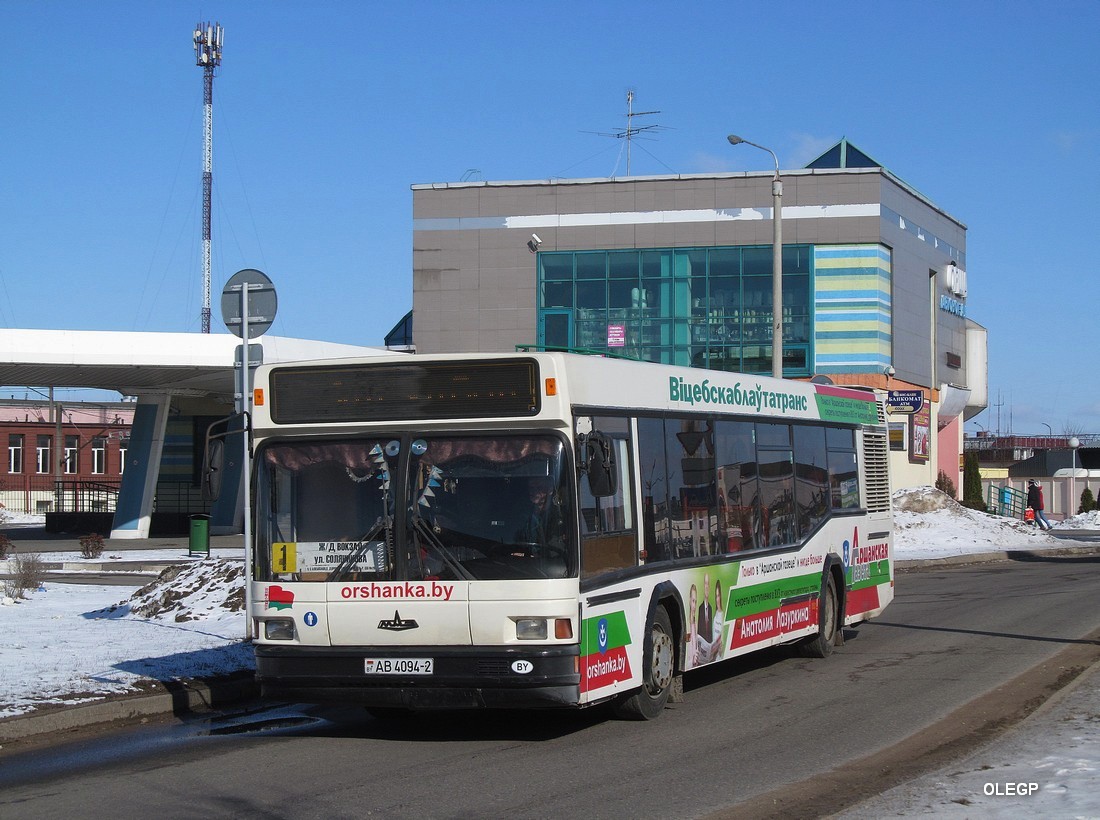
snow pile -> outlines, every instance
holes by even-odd
[[[1017,549],[1041,549],[1058,546],[1059,540],[1036,527],[1016,519],[992,515],[964,507],[945,493],[930,485],[896,491],[892,496],[895,531],[895,555],[897,559],[907,560]]]
[[[222,559],[199,563],[166,567],[155,580],[137,591],[127,600],[94,614],[101,617],[135,616],[152,620],[167,620],[178,623],[187,621],[220,620],[244,611],[244,583],[242,562]]]
[[[1055,528],[1060,529],[1100,530],[1100,510],[1093,510],[1086,513],[1081,513],[1054,524]]]

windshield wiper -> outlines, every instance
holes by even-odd
[[[392,524],[388,516],[380,516],[375,523],[360,540],[361,544],[342,559],[335,569],[327,576],[326,581],[331,582],[339,580],[345,572],[349,571],[369,549],[374,548],[372,543],[381,532],[385,530],[388,542],[392,536]],[[385,571],[385,566],[380,570],[376,568],[376,572]]]
[[[425,519],[418,515],[413,515],[412,520],[414,533],[419,534],[421,538],[431,546],[445,564],[460,578],[467,580],[475,580],[474,576],[461,565],[435,533]]]

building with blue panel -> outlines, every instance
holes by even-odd
[[[437,183],[414,186],[413,343],[418,352],[514,350],[518,345],[587,350],[710,369],[771,374],[775,309],[782,310],[784,378],[824,380],[886,391],[920,391],[926,400],[921,412],[891,416],[895,486],[933,483],[940,469],[960,483],[961,424],[986,404],[985,330],[966,316],[966,226],[845,139],[804,168],[782,172],[782,306],[772,304],[773,172],[527,181]]]

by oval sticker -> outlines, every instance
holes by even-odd
[[[519,674],[527,674],[533,670],[533,665],[530,661],[524,660],[517,660],[512,663],[511,668],[513,671]]]

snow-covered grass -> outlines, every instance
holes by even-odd
[[[0,604],[0,718],[25,713],[42,706],[82,702],[140,689],[145,682],[201,678],[254,668],[251,647],[244,640],[242,561],[239,557],[198,560],[168,568],[153,582],[134,592],[119,586],[54,583],[50,581],[21,601],[5,598]]]

